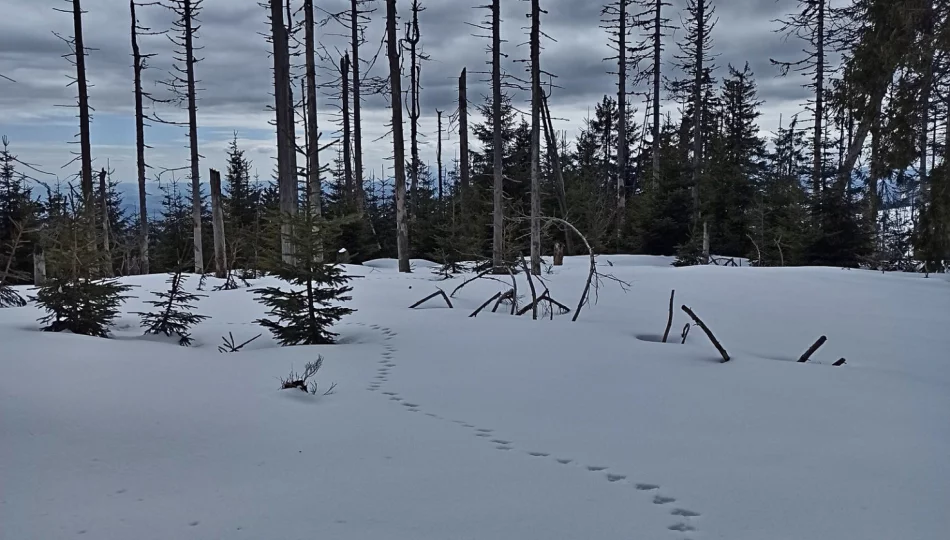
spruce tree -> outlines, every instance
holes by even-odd
[[[271,274],[288,283],[289,288],[267,287],[253,290],[259,301],[269,308],[267,314],[272,318],[263,318],[255,321],[270,331],[282,346],[332,344],[337,336],[331,329],[333,324],[355,310],[339,305],[351,299],[348,293],[353,289],[346,285],[350,279],[339,265],[325,263],[318,257],[322,251],[328,227],[326,220],[312,215],[308,203],[297,216],[283,215],[284,222],[290,225],[293,258],[289,261],[279,259],[274,261]]]
[[[119,308],[128,296],[122,294],[132,289],[131,285],[121,284],[117,279],[104,279],[98,280],[85,277],[56,277],[49,280],[44,286],[40,287],[34,299],[39,307],[49,313],[38,320],[45,325],[41,330],[56,332],[68,331],[77,334],[98,337],[108,337],[110,324],[119,314]]]
[[[185,278],[180,269],[171,273],[167,281],[170,286],[168,291],[152,293],[160,299],[145,301],[159,310],[156,312],[139,312],[133,313],[141,316],[141,325],[146,327],[145,334],[162,334],[169,337],[178,336],[180,346],[190,346],[193,342],[188,329],[209,317],[192,313],[195,301],[204,296],[187,292],[184,288]]]

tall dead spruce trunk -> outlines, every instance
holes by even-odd
[[[130,0],[131,28],[131,44],[133,55],[136,137],[136,156],[139,208],[139,242],[140,274],[149,274],[149,239],[147,205],[145,148],[144,131],[144,111],[142,81],[142,72],[145,67],[146,59],[153,55],[142,55],[138,43],[138,28],[135,0]]]
[[[279,207],[282,219],[281,230],[281,252],[284,263],[293,265],[294,259],[290,218],[297,213],[296,152],[295,134],[291,95],[290,65],[288,37],[283,14],[283,0],[270,0],[274,66],[278,175]]]
[[[541,114],[540,57],[540,9],[539,0],[531,0],[530,60],[531,82],[531,219],[530,227],[531,231],[530,249],[531,273],[535,275],[541,275],[541,252],[540,201],[540,140]]]
[[[304,0],[305,28],[306,87],[307,135],[307,199],[310,216],[315,219],[322,215],[322,188],[319,152],[319,134],[317,114],[317,104],[315,42],[315,28],[313,0]],[[316,262],[323,262],[323,254],[322,249],[317,249],[315,255]],[[314,231],[319,234],[319,230]]]
[[[221,188],[221,179],[219,171],[212,169],[209,176],[212,211],[212,223],[214,246],[215,268],[215,276],[218,278],[225,278],[228,271],[228,267],[224,221],[223,204]]]
[[[415,219],[418,215],[419,198],[418,191],[419,176],[421,165],[418,142],[419,120],[421,116],[420,95],[421,86],[420,81],[420,61],[421,57],[418,46],[421,39],[418,17],[420,9],[418,0],[412,0],[411,9],[411,21],[408,25],[405,40],[409,47],[410,57],[410,88],[409,92],[410,148],[411,155],[410,174],[410,214]]]
[[[466,198],[470,179],[468,128],[467,78],[467,70],[463,68],[459,78],[459,89],[458,106],[460,149],[460,176],[463,213],[467,203]]]
[[[84,202],[84,212],[87,240],[91,247],[95,250],[95,198],[93,182],[90,129],[90,119],[88,97],[88,88],[85,65],[85,50],[83,37],[82,18],[83,13],[80,0],[72,0],[72,11],[74,27],[73,47],[74,47],[80,128],[81,189]]]
[[[186,58],[186,76],[189,125],[190,171],[192,183],[192,212],[195,273],[204,274],[204,264],[202,239],[200,176],[197,125],[196,87],[194,45],[194,34],[197,29],[194,24],[195,20],[195,10],[197,2],[190,0],[182,0],[182,21],[184,25],[184,47]]]
[[[409,263],[409,234],[406,207],[406,189],[405,156],[401,94],[402,96],[399,50],[396,27],[396,0],[386,0],[387,12],[387,47],[390,77],[393,148],[396,205],[398,266],[400,272],[407,273],[411,271]]]
[[[627,93],[627,37],[628,27],[627,0],[619,0],[619,9],[617,42],[618,46],[618,116],[617,161],[616,200],[616,210],[615,231],[617,247],[619,251],[626,206],[626,173],[628,148],[627,143],[626,101]]]
[[[100,213],[102,228],[102,264],[101,273],[106,277],[113,277],[114,271],[112,265],[111,246],[110,241],[108,197],[107,182],[107,173],[106,169],[101,169],[99,175],[99,191]]]
[[[350,68],[348,55],[344,55],[340,61],[341,83],[341,102],[343,133],[343,145],[342,149],[344,170],[344,191],[348,207],[354,202],[356,197],[353,182],[353,171],[351,159],[351,148],[352,144],[350,124],[349,97],[349,78]]]
[[[662,43],[664,19],[662,17],[662,7],[666,4],[661,0],[654,0],[653,41],[653,68],[652,123],[652,177],[653,187],[656,188],[660,175],[660,98],[661,76]]]
[[[437,148],[437,165],[438,199],[441,203],[443,199],[443,176],[442,153],[442,119],[443,111],[440,110],[436,110],[437,116],[437,129],[438,133]]]
[[[362,143],[361,138],[361,93],[360,56],[359,52],[361,42],[359,32],[359,23],[361,12],[359,8],[359,0],[351,0],[350,14],[351,20],[352,89],[353,111],[353,150],[354,180],[356,191],[357,214],[362,215],[365,207],[365,198],[363,182]]]
[[[707,0],[696,0],[696,23],[697,27],[695,38],[693,85],[692,91],[693,113],[692,121],[694,138],[693,143],[692,182],[691,188],[693,211],[693,223],[694,231],[698,231],[701,216],[700,203],[700,180],[703,161],[702,104],[702,92],[706,35],[707,31],[706,24],[707,18],[706,14]]]
[[[492,107],[493,129],[493,233],[492,256],[494,273],[507,273],[504,263],[504,188],[502,124],[501,56],[501,25],[500,0],[492,0],[491,8],[492,54]]]

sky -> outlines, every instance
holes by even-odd
[[[76,87],[68,84],[75,70],[64,56],[69,47],[55,35],[72,36],[72,15],[55,10],[71,8],[67,0],[0,0],[0,74],[16,82],[0,77],[0,134],[9,137],[13,154],[48,174],[24,171],[44,181],[67,180],[78,171],[78,164],[69,164],[77,148]],[[262,178],[270,178],[274,167],[273,91],[267,10],[255,0],[204,0],[197,43],[203,49],[197,53],[199,146],[203,182],[209,168],[225,169],[227,146],[235,135]],[[95,110],[91,128],[95,170],[108,166],[119,182],[135,183],[134,96],[132,82],[129,0],[83,0],[90,104]],[[543,42],[542,69],[557,75],[555,91],[549,101],[556,128],[572,139],[603,94],[615,94],[616,78],[605,31],[600,26],[602,2],[582,0],[542,0],[542,32],[556,39]],[[808,93],[800,76],[781,77],[769,59],[797,59],[804,45],[776,33],[777,19],[794,10],[798,0],[714,0],[717,22],[712,33],[717,79],[726,76],[729,63],[740,69],[747,61],[754,72],[763,104],[759,126],[769,133],[802,109]],[[489,90],[484,80],[489,58],[486,41],[472,25],[483,20],[488,11],[475,8],[488,0],[423,0],[424,11],[420,15],[422,46],[429,58],[422,67],[421,157],[435,165],[436,109],[449,116],[457,109],[457,78],[463,66],[469,70],[469,101],[479,105]],[[364,163],[368,174],[380,175],[391,166],[388,97],[367,95],[363,110]],[[188,163],[187,131],[181,127],[155,125],[147,129],[150,193],[158,193],[156,178],[160,170],[185,167]],[[523,0],[502,0],[505,65],[508,72],[526,77],[526,28],[529,3]],[[142,53],[155,53],[144,76],[145,89],[160,98],[168,92],[157,81],[167,79],[175,50],[166,35],[140,37]],[[685,0],[672,0],[666,9],[672,28],[665,40],[664,72],[675,77],[672,54],[676,51],[675,41],[683,35],[681,13]],[[385,4],[379,0],[366,34],[363,58],[371,58],[383,43]],[[337,137],[334,115],[339,113],[334,91],[327,89],[319,104],[324,143]],[[155,30],[169,29],[173,15],[161,6],[138,7],[139,22]],[[334,56],[345,48],[341,25],[331,20],[318,29],[318,39]],[[347,0],[315,0],[319,18],[344,10]],[[457,155],[458,136],[453,131],[443,142],[446,165]],[[183,119],[183,112],[170,105],[156,105],[163,118]],[[318,75],[318,82],[332,85],[337,76],[328,62]],[[384,50],[369,74],[384,76],[388,68]],[[515,106],[527,111],[528,95],[516,92],[513,96]],[[398,0],[400,19],[407,20],[409,0]],[[664,103],[663,114],[677,115],[675,103]],[[321,156],[325,163],[335,158],[337,151],[331,148]],[[164,172],[162,180],[185,173]],[[636,102],[641,120],[644,105]]]

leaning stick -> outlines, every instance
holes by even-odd
[[[441,288],[438,291],[426,297],[412,305],[408,307],[411,309],[416,308],[429,300],[437,296],[442,296],[445,300],[449,308],[453,308],[452,304],[445,292]]]
[[[728,354],[710,330],[705,324],[690,308],[683,304],[682,310],[688,314],[705,333],[709,339],[719,352],[723,359],[721,363],[729,362],[730,358]]]
[[[810,358],[827,340],[826,336],[823,335],[818,338],[818,340],[811,345],[803,355],[799,358],[798,362],[803,363],[807,362]]]
[[[498,292],[494,295],[484,303],[471,314],[468,316],[471,318],[476,317],[480,311],[489,305],[493,301],[497,299],[503,293]]]
[[[662,338],[662,342],[666,344],[671,327],[673,319],[673,310],[674,302],[675,290],[672,289],[669,304],[669,310],[668,321]]]

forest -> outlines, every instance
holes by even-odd
[[[557,80],[545,70],[544,31],[545,0],[524,0],[525,35],[501,36],[501,0],[473,7],[472,32],[484,38],[491,93],[483,98],[467,91],[477,66],[458,66],[456,109],[437,112],[437,133],[421,132],[421,74],[427,61],[422,0],[348,0],[348,9],[332,14],[312,0],[270,0],[260,4],[273,64],[273,119],[277,160],[272,174],[253,174],[268,163],[252,164],[235,135],[224,171],[204,170],[199,146],[196,73],[212,44],[199,42],[203,0],[129,1],[129,42],[113,44],[130,52],[134,77],[128,81],[130,104],[134,95],[138,199],[124,202],[108,169],[94,170],[92,146],[88,57],[99,53],[84,46],[83,15],[97,3],[66,0],[56,16],[72,17],[74,34],[62,37],[65,57],[74,70],[78,132],[74,175],[53,183],[15,148],[16,133],[4,133],[0,169],[0,286],[186,270],[244,279],[303,266],[325,275],[320,266],[396,257],[401,272],[411,272],[410,259],[430,259],[450,273],[468,265],[505,275],[527,257],[532,274],[565,256],[615,253],[676,255],[677,265],[829,266],[897,271],[943,272],[950,261],[950,56],[950,3],[946,0],[798,0],[775,25],[775,39],[795,42],[798,57],[770,59],[777,74],[806,79],[810,98],[773,133],[763,133],[757,79],[748,64],[717,66],[715,1],[688,0],[681,12],[662,0],[613,0],[601,8],[601,30],[614,55],[601,63],[615,81],[575,133],[555,128],[559,112],[548,104]],[[386,97],[390,106],[391,163],[379,175],[365,163],[366,136],[360,108],[369,94]],[[149,129],[162,121],[187,131],[190,158],[187,164],[149,163]],[[149,74],[149,40],[170,38],[177,48],[172,75]],[[139,20],[143,10],[171,10],[176,19],[170,28],[145,28]],[[187,120],[168,120],[155,113],[156,102],[178,106]],[[422,161],[419,149],[423,137],[437,142],[436,164]],[[347,36],[348,48],[332,50],[321,43],[323,33]],[[523,73],[503,69],[503,57],[523,55]],[[158,171],[182,170],[183,182],[157,181]],[[160,186],[161,207],[149,207],[146,191]],[[327,119],[318,116],[318,103],[331,102],[337,112]],[[458,138],[457,150],[442,151],[450,130]],[[371,21],[385,21],[383,35],[370,35]],[[162,95],[152,91],[149,77],[161,79]],[[0,72],[0,89],[18,82]],[[672,63],[662,59],[666,49],[674,51]]]

